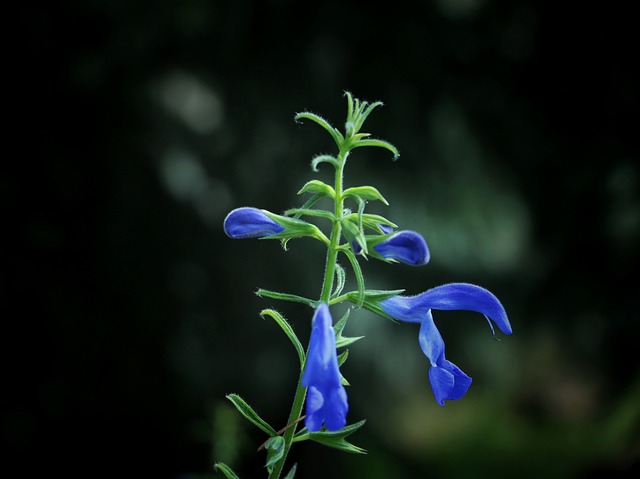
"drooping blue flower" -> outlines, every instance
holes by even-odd
[[[259,209],[251,207],[243,207],[232,210],[224,220],[224,231],[230,237],[236,239],[266,237],[284,231],[284,227],[276,222]]]
[[[384,258],[391,259],[413,266],[419,266],[427,264],[430,258],[430,253],[426,241],[419,233],[412,231],[399,231],[376,245],[372,248]]]
[[[314,314],[308,354],[305,369],[302,380],[302,385],[308,388],[306,403],[305,427],[312,432],[318,431],[324,422],[327,429],[334,431],[343,428],[346,424],[346,415],[348,410],[347,395],[341,380],[337,358],[335,334],[329,309],[327,303],[321,303]]]
[[[491,321],[495,322],[501,331],[506,334],[511,334],[512,330],[506,312],[498,299],[489,291],[479,286],[463,283],[453,283],[436,287],[416,296],[395,296],[380,302],[380,306],[386,314],[400,321],[420,323],[419,342],[422,350],[430,362],[429,379],[437,402],[444,407],[444,400],[460,399],[467,391],[472,381],[469,376],[445,358],[445,347],[443,339],[434,323],[431,310],[466,310],[478,312],[486,316],[493,332]]]

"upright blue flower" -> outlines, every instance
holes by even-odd
[[[305,425],[309,431],[314,432],[319,430],[324,422],[328,430],[338,430],[346,426],[346,415],[348,410],[347,395],[341,380],[336,351],[336,340],[328,305],[322,302],[314,314],[308,354],[305,369],[302,380],[302,385],[308,388],[306,403],[306,412]]]
[[[243,207],[232,210],[224,220],[224,231],[230,237],[235,239],[248,238],[256,238],[268,236],[284,231],[285,228],[266,215],[262,210],[251,207]]]
[[[461,283],[453,283],[436,287],[416,296],[395,296],[380,302],[380,306],[386,314],[400,321],[420,323],[419,342],[422,350],[430,362],[429,379],[437,402],[444,407],[444,400],[460,399],[467,391],[472,381],[470,377],[444,357],[445,346],[443,339],[434,323],[431,310],[467,310],[481,313],[487,318],[493,332],[492,319],[503,333],[511,334],[512,330],[506,313],[501,303],[490,291],[476,285]]]

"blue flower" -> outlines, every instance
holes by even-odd
[[[420,323],[419,342],[422,350],[430,362],[429,379],[437,402],[444,407],[444,400],[460,399],[467,391],[472,381],[470,377],[444,357],[445,346],[443,339],[434,323],[431,310],[467,310],[481,313],[489,320],[489,324],[493,332],[491,320],[495,322],[501,331],[506,334],[511,334],[512,330],[506,312],[497,298],[489,291],[476,285],[461,283],[453,283],[436,287],[416,296],[395,296],[380,302],[380,306],[384,312],[393,318],[402,321]]]
[[[343,428],[346,424],[346,415],[348,410],[347,395],[341,380],[336,351],[336,340],[328,305],[322,302],[314,314],[308,354],[305,369],[302,380],[302,385],[308,388],[306,403],[305,427],[312,432],[318,431],[324,422],[327,429],[334,431]]]
[[[425,240],[419,233],[412,231],[399,231],[374,246],[373,250],[383,257],[389,259],[397,261],[413,266],[419,266],[427,264],[430,258],[430,253]]]
[[[282,232],[285,228],[273,220],[261,210],[253,207],[243,207],[232,210],[224,220],[224,231],[230,237],[235,239],[248,238],[256,238],[268,236]]]
[[[387,235],[391,235],[381,240],[375,238],[369,239],[370,243],[373,247],[374,255],[379,255],[381,258],[401,262],[413,266],[419,266],[427,264],[430,258],[430,253],[426,241],[419,233],[412,231],[400,231],[393,235],[393,229],[389,225],[377,225],[383,233]],[[352,246],[356,254],[361,254],[362,248],[354,241],[352,241]]]

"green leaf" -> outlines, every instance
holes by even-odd
[[[359,187],[355,187],[349,188],[343,192],[343,198],[352,197],[356,198],[358,197],[364,200],[371,201],[377,200],[381,201],[386,205],[390,204],[386,200],[375,187],[369,186],[363,186]]]
[[[282,315],[276,311],[271,309],[266,309],[260,312],[261,317],[268,316],[274,319],[285,333],[295,348],[299,358],[300,368],[302,369],[304,365],[306,356],[304,349],[292,327]]]
[[[311,180],[304,185],[297,193],[299,195],[305,193],[309,193],[318,194],[322,196],[328,196],[335,199],[335,190],[330,186],[323,182],[319,180]]]
[[[365,419],[354,424],[349,425],[337,431],[332,431],[324,430],[316,432],[310,432],[305,428],[300,431],[294,438],[294,442],[309,440],[317,442],[326,446],[335,448],[347,452],[361,454],[366,454],[367,451],[346,441],[345,438],[364,425]]]
[[[336,297],[339,296],[344,288],[346,281],[346,273],[344,269],[337,262],[335,265],[336,285],[334,291],[331,296],[331,300]]]
[[[342,250],[349,260],[352,266],[358,287],[357,298],[355,302],[356,306],[361,307],[365,299],[365,289],[364,278],[358,260],[355,255],[353,251],[349,249],[344,249],[346,250]],[[347,298],[351,301],[352,299],[351,297]]]
[[[375,139],[364,139],[354,143],[351,147],[353,148],[369,146],[374,147],[380,147],[389,150],[394,155],[393,160],[395,161],[400,156],[397,148],[390,143],[383,140]]]
[[[305,304],[315,308],[317,301],[297,295],[272,291],[260,288],[256,291],[256,295],[260,297],[266,297],[274,299],[293,302]]]
[[[265,466],[270,474],[273,469],[273,467],[277,462],[281,460],[284,455],[285,449],[285,439],[281,436],[276,436],[269,439],[265,444],[265,448],[267,451],[267,460]]]
[[[330,155],[322,154],[324,155],[319,155],[313,158],[311,164],[313,172],[318,172],[318,165],[321,163],[328,163],[333,164],[334,168],[338,168],[339,164],[338,160],[334,157]]]
[[[223,463],[219,462],[219,463],[214,464],[214,469],[215,471],[219,471],[223,473],[227,479],[239,479],[239,477],[234,473],[230,467]]]
[[[325,119],[313,113],[309,112],[298,113],[295,117],[295,121],[299,121],[303,119],[307,119],[312,121],[323,127],[333,138],[337,145],[339,146],[343,143],[344,139],[343,135],[335,128],[330,125]]]
[[[285,211],[285,215],[294,215],[299,216],[304,215],[323,218],[327,219],[331,221],[335,221],[335,215],[328,211],[311,209],[299,208],[292,208]]]
[[[230,394],[225,397],[229,399],[243,416],[267,434],[271,436],[276,436],[277,434],[276,430],[265,421],[237,394]]]
[[[297,463],[295,463],[292,467],[288,474],[286,475],[284,479],[294,479],[295,474],[297,470]]]

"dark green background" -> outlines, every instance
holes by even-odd
[[[252,293],[259,287],[318,297],[322,275],[323,250],[309,239],[291,243],[288,253],[270,241],[231,241],[222,232],[223,217],[234,207],[251,205],[279,212],[300,203],[295,191],[311,177],[330,181],[328,167],[312,174],[308,164],[315,154],[334,152],[330,137],[317,127],[292,121],[295,113],[309,108],[341,127],[346,109],[344,89],[365,100],[386,102],[369,119],[364,130],[394,143],[402,153],[395,163],[384,150],[356,150],[347,167],[347,185],[373,184],[391,203],[370,209],[426,236],[433,257],[430,265],[419,269],[370,261],[362,265],[370,288],[405,288],[411,295],[447,281],[475,282],[492,290],[504,303],[516,333],[495,343],[482,317],[473,313],[435,313],[451,359],[475,379],[464,400],[436,406],[414,325],[397,325],[355,310],[346,333],[367,337],[352,347],[343,371],[351,383],[349,420],[369,421],[351,440],[370,452],[356,457],[307,443],[292,450],[301,477],[559,477],[586,478],[629,474],[639,451],[638,299],[634,283],[640,240],[637,78],[630,73],[637,60],[637,22],[625,6],[599,3],[569,6],[559,2],[458,0],[386,3],[262,1],[109,2],[91,1],[25,5],[4,20],[19,28],[5,60],[7,145],[1,191],[7,214],[2,280],[4,375],[2,432],[6,450],[24,478],[61,473],[68,477],[211,477],[215,460],[231,463],[244,478],[263,477],[263,455],[254,451],[266,437],[240,420],[223,396],[237,391],[277,428],[285,424],[295,383],[295,353],[273,321],[259,318],[260,309],[277,306],[306,341],[312,310],[258,298]]]

